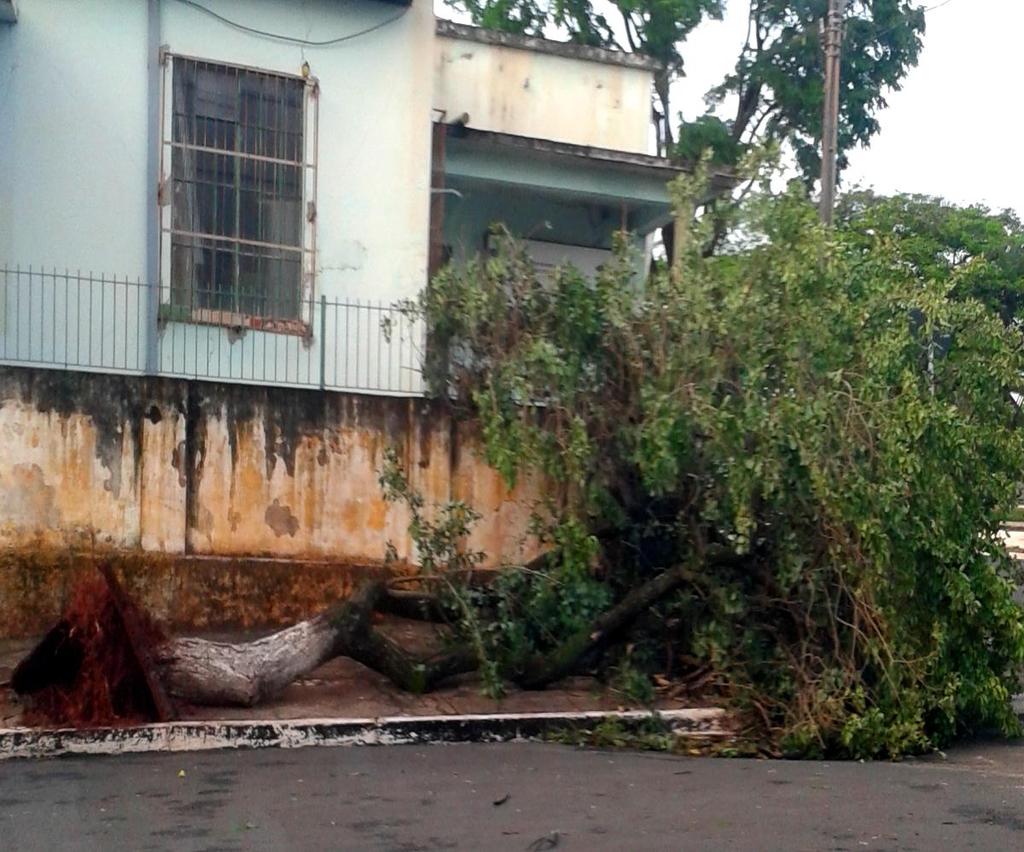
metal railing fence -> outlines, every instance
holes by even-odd
[[[110,373],[145,374],[230,382],[279,385],[398,395],[423,394],[422,361],[426,337],[422,322],[396,305],[366,300],[348,300],[210,289],[185,289],[125,278],[45,268],[0,266],[0,364]]]

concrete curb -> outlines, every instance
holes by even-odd
[[[703,737],[726,736],[726,712],[719,708],[694,708],[653,713],[646,711],[601,711],[562,713],[500,714],[375,718],[220,721],[183,721],[122,728],[78,729],[47,729],[25,728],[0,729],[0,760],[80,755],[198,751],[234,748],[297,748],[311,746],[385,745],[530,740],[554,731],[594,725],[614,718],[628,727],[639,727],[656,718],[679,734]]]

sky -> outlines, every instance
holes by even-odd
[[[1024,29],[1024,0],[951,0],[947,4],[928,13],[923,49],[918,66],[910,71],[901,90],[887,94],[888,107],[878,116],[882,129],[868,148],[851,151],[850,167],[843,177],[845,185],[871,186],[883,193],[902,191],[942,196],[957,203],[982,203],[996,209],[1012,208],[1024,216],[1024,104],[1019,93],[1024,85],[1024,62],[1020,46]],[[672,91],[677,106],[690,119],[701,110],[703,95],[733,66],[745,36],[747,0],[728,0],[724,22],[707,22],[692,34],[684,49],[687,77]],[[927,0],[921,5],[935,5],[942,0]]]

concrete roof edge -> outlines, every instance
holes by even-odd
[[[478,129],[471,126],[463,127],[449,125],[449,133],[454,136],[488,143],[499,146],[540,153],[583,158],[649,169],[655,169],[678,174],[689,170],[664,158],[653,155],[598,147]]]
[[[492,45],[552,54],[558,56],[655,72],[662,68],[661,63],[644,55],[585,45],[476,27],[438,18],[436,22],[436,31],[438,35]]]

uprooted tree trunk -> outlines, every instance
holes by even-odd
[[[156,650],[155,657],[163,679],[173,696],[198,704],[237,704],[251,706],[272,697],[298,678],[337,656],[347,656],[386,676],[403,690],[419,693],[431,690],[440,680],[477,669],[478,661],[470,649],[458,649],[445,654],[421,658],[408,653],[372,625],[372,614],[387,593],[383,581],[374,581],[363,586],[348,600],[313,618],[252,642],[232,644],[193,638],[173,639]]]

